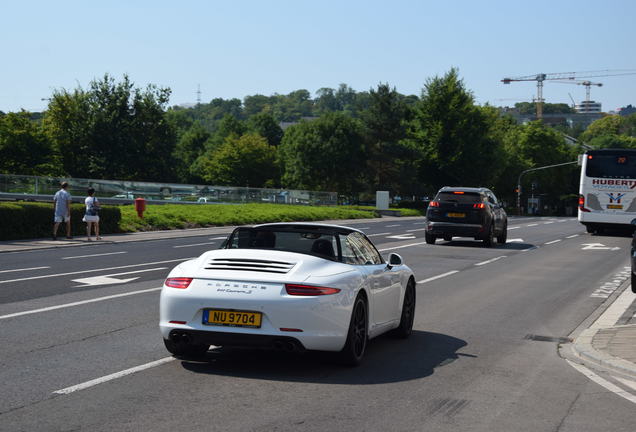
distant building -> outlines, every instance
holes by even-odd
[[[636,113],[636,107],[634,107],[630,104],[625,107],[619,108],[617,111],[618,114],[622,116],[627,116]]]
[[[599,111],[597,112],[587,112],[567,113],[543,114],[542,119],[545,124],[554,125],[560,124],[567,125],[570,127],[579,126],[586,127],[593,122],[603,117],[605,115]],[[518,123],[523,124],[536,120],[537,120],[536,114],[521,114],[517,109],[505,107],[500,109],[500,113],[512,116]]]
[[[575,111],[578,113],[600,113],[602,112],[601,108],[601,104],[600,102],[590,101],[581,101],[581,103],[576,105],[575,106]]]

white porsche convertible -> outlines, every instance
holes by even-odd
[[[339,352],[342,362],[353,365],[359,364],[364,354],[368,340],[389,331],[398,337],[405,338],[411,335],[415,311],[416,295],[414,274],[398,254],[390,253],[387,263],[368,238],[359,230],[333,225],[298,223],[275,223],[235,229],[220,249],[206,252],[198,258],[181,263],[171,271],[163,286],[160,302],[160,329],[167,349],[176,356],[187,358],[205,353],[211,345],[222,346],[259,347],[291,351],[314,350]]]

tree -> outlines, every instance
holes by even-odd
[[[40,125],[30,120],[31,114],[23,111],[18,113],[10,113],[0,116],[0,172],[7,174],[32,175],[45,175],[52,176],[63,175],[63,170],[59,160],[59,156],[54,150],[51,142]]]
[[[446,75],[427,80],[420,101],[417,106],[415,120],[411,132],[411,139],[414,145],[420,148],[424,156],[420,165],[419,176],[420,180],[432,186],[436,190],[444,185],[481,186],[488,186],[494,183],[502,166],[498,163],[501,156],[501,142],[493,139],[490,133],[491,115],[475,105],[473,95],[465,87],[463,81],[459,78],[457,69],[452,68]]]
[[[251,117],[247,123],[247,127],[250,131],[258,134],[266,139],[270,145],[277,146],[280,144],[283,135],[283,131],[270,113],[262,112]]]
[[[360,122],[342,113],[330,113],[310,122],[302,122],[287,129],[284,136],[279,149],[281,161],[283,166],[283,184],[287,187],[316,190],[331,191],[351,195],[360,191],[362,186],[364,167],[366,163],[367,153],[364,142],[363,126]]]
[[[228,136],[222,146],[215,151],[208,151],[201,157],[198,164],[201,168],[201,177],[212,184],[241,186],[260,187],[276,182],[277,173],[276,160],[276,148],[268,144],[264,137],[254,134],[246,134],[240,137]]]
[[[177,163],[176,174],[179,181],[187,183],[195,183],[200,181],[201,177],[192,172],[192,166],[199,156],[203,154],[205,150],[207,141],[211,138],[211,134],[197,121],[180,138],[176,145],[173,155],[173,157]]]
[[[370,89],[371,98],[369,108],[362,112],[361,116],[365,129],[369,152],[368,156],[369,192],[376,190],[390,190],[395,194],[415,194],[418,189],[414,181],[414,176],[419,155],[416,148],[404,140],[407,136],[407,126],[412,116],[412,111],[406,104],[403,96],[398,93],[395,88],[391,89],[388,84],[379,84],[376,90]]]
[[[176,139],[176,132],[170,123],[166,121],[165,110],[171,90],[150,85],[143,90],[136,88],[126,74],[119,84],[108,73],[101,79],[91,81],[88,91],[80,88],[70,92],[64,89],[54,91],[44,122],[50,135],[62,155],[64,169],[71,176],[78,177],[145,180],[150,181],[173,181],[172,163],[166,156],[172,154]]]

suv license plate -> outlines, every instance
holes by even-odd
[[[244,327],[259,328],[261,327],[262,315],[260,312],[254,312],[230,310],[207,309],[203,311],[203,325],[212,325],[236,327]]]
[[[467,215],[464,213],[447,213],[447,217],[459,218],[463,218]]]

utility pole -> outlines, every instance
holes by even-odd
[[[197,100],[196,98],[197,104],[197,106],[200,106],[201,102],[201,93],[200,84],[197,85],[197,90],[196,95],[197,93]]]

